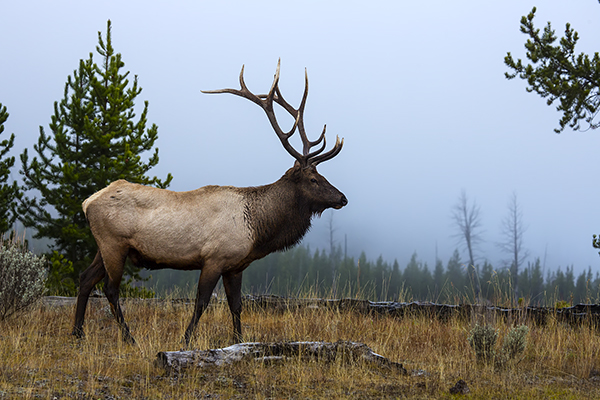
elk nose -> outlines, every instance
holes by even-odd
[[[345,195],[342,194],[341,203],[342,207],[347,205],[348,203],[348,201]]]

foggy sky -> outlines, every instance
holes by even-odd
[[[252,186],[272,183],[293,165],[293,159],[282,148],[260,107],[232,95],[205,95],[199,91],[237,86],[240,67],[245,64],[245,81],[252,92],[263,93],[269,90],[277,62],[281,58],[280,88],[285,98],[296,107],[302,97],[305,67],[311,81],[305,119],[308,135],[316,139],[325,123],[330,147],[337,135],[346,139],[340,155],[318,166],[321,173],[350,199],[347,207],[332,213],[336,242],[343,245],[346,234],[350,256],[365,251],[370,259],[397,260],[404,267],[413,252],[432,269],[436,255],[446,263],[457,245],[450,213],[462,190],[481,207],[483,242],[476,251],[479,261],[488,260],[497,268],[505,257],[497,248],[510,194],[516,192],[526,228],[523,245],[530,251],[529,262],[540,256],[547,270],[574,265],[576,271],[600,267],[600,256],[591,246],[592,233],[600,233],[599,188],[596,178],[600,131],[554,133],[561,115],[537,95],[527,93],[523,80],[505,80],[503,59],[508,50],[517,58],[525,58],[525,36],[519,32],[519,19],[537,5],[536,24],[540,29],[550,20],[560,36],[567,21],[581,34],[577,52],[598,52],[600,6],[597,1],[419,1],[307,1],[303,2],[263,1],[88,2],[76,1],[24,1],[3,4],[0,20],[0,101],[11,113],[0,141],[16,133],[15,156],[27,146],[31,158],[41,125],[48,129],[54,102],[62,99],[66,79],[96,47],[98,30],[105,35],[107,18],[112,20],[113,45],[143,89],[137,105],[149,100],[149,122],[159,126],[160,163],[150,174],[164,178],[169,171],[174,175],[171,190],[189,190],[209,184]],[[304,242],[315,248],[329,248],[329,211],[316,221]],[[279,113],[282,124],[291,126],[292,120]]]

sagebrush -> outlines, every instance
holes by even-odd
[[[39,257],[27,250],[25,246],[15,241],[9,241],[4,243],[0,240],[0,320],[4,320],[14,314],[25,310],[41,298],[44,293],[47,274],[47,266],[44,257]]]
[[[498,336],[497,330],[491,326],[487,325],[477,325],[471,330],[467,339],[470,346],[475,352],[478,363],[483,364],[494,364],[496,368],[504,368],[510,362],[516,359],[518,355],[524,352],[527,342],[527,335],[530,329],[525,325],[521,325],[511,328],[504,338],[502,346],[499,351],[494,350]]]

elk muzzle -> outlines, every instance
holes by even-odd
[[[340,209],[348,204],[348,201],[345,195],[343,194],[341,194],[341,198],[339,204],[338,204],[332,207],[335,209]]]

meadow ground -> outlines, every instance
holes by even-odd
[[[247,399],[300,399],[443,398],[600,399],[600,332],[597,327],[562,325],[550,318],[545,326],[529,325],[528,344],[522,356],[502,369],[478,364],[466,338],[475,322],[452,319],[442,322],[425,314],[399,319],[387,316],[365,315],[356,312],[306,308],[280,312],[255,309],[244,309],[242,320],[245,341],[352,341],[365,343],[377,353],[393,361],[402,363],[408,374],[359,362],[349,363],[341,360],[331,363],[295,359],[276,365],[250,361],[228,366],[189,370],[178,375],[168,374],[155,364],[157,352],[181,349],[181,339],[192,312],[192,305],[166,302],[124,300],[124,313],[138,344],[128,345],[121,342],[119,330],[108,310],[106,299],[94,299],[89,305],[85,323],[86,339],[81,341],[71,337],[73,310],[72,305],[52,306],[41,304],[26,314],[0,323],[0,399]],[[214,301],[201,319],[191,348],[201,349],[224,347],[231,344],[232,324],[226,303]],[[499,333],[499,344],[513,325],[503,321],[490,321]],[[462,378],[471,392],[465,395],[453,395],[448,391]]]

